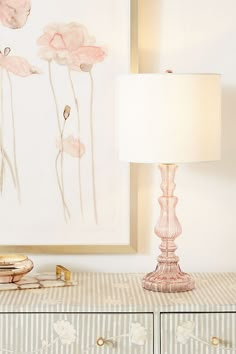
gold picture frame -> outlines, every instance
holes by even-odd
[[[116,244],[112,245],[107,244],[103,245],[98,244],[88,245],[36,245],[0,245],[0,253],[15,253],[38,254],[131,254],[137,252],[137,195],[136,172],[136,168],[134,165],[130,165],[130,231],[129,244],[121,245]],[[131,37],[130,42],[131,46],[130,49],[130,72],[138,72],[138,0],[130,0],[130,35]]]

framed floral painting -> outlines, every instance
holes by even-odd
[[[115,107],[115,96],[116,76],[129,72],[131,63],[135,67],[137,63],[136,50],[137,0],[115,0],[1,0],[0,5],[0,151],[0,213],[1,251],[40,253],[127,253],[134,252],[136,248],[136,234],[131,222],[135,225],[135,197],[130,188],[131,171],[129,165],[119,161],[117,149]]]

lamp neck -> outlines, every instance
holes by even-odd
[[[174,181],[175,177],[175,174],[178,167],[176,164],[160,164],[159,167],[159,171],[160,169],[162,179],[161,188],[164,197],[169,197],[173,196],[173,195],[176,185]]]

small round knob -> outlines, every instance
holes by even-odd
[[[211,344],[214,346],[219,346],[220,342],[220,339],[217,337],[213,336],[211,339]]]
[[[96,342],[98,346],[102,346],[106,343],[105,342],[104,338],[100,337],[96,340],[98,341]]]
[[[107,340],[102,337],[99,337],[96,342],[97,346],[101,346],[99,347],[106,345],[110,347],[113,347],[114,345],[113,339],[112,341],[111,339],[109,340],[110,339]]]

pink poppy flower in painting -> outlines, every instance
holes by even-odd
[[[86,28],[82,25],[75,23],[64,24],[60,23],[55,23],[47,26],[44,30],[44,34],[38,39],[37,43],[40,47],[39,54],[41,58],[49,61],[54,60],[59,64],[67,64],[71,61],[70,54],[78,50],[81,46],[93,44],[94,38],[89,36]]]
[[[39,70],[29,64],[29,62],[25,59],[21,57],[15,56],[11,56],[5,55],[0,52],[0,67],[1,67],[14,74],[21,77],[25,77],[29,76],[33,74],[39,74],[40,72]],[[5,50],[6,53],[6,50],[10,50],[7,47]]]
[[[57,149],[58,147],[59,151],[62,151],[72,156],[73,157],[80,158],[84,155],[85,151],[85,147],[84,144],[81,143],[79,139],[76,139],[71,135],[61,141],[57,141]]]
[[[95,41],[94,37],[90,36],[85,26],[77,23],[71,23],[65,24],[57,23],[48,25],[44,30],[44,34],[38,39],[37,43],[40,47],[39,52],[39,56],[43,59],[49,61],[53,60],[60,64],[69,66],[75,70],[78,70],[81,64],[91,65],[103,60],[105,56],[105,52],[99,47],[93,45]]]
[[[105,59],[106,55],[106,53],[104,49],[100,47],[94,46],[83,46],[78,49],[75,53],[72,53],[71,58],[72,58],[72,62],[69,66],[71,70],[82,71],[90,71],[94,63],[95,64],[101,62]]]
[[[29,0],[0,0],[0,22],[5,26],[13,29],[17,29],[23,27],[26,23],[28,17],[30,13],[31,7],[31,1]]]

